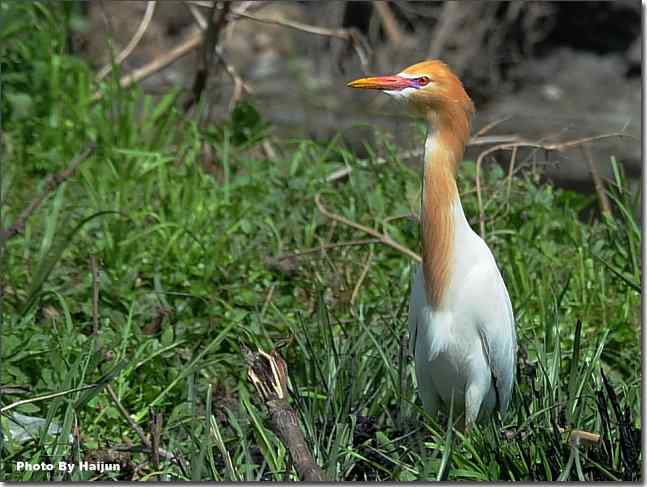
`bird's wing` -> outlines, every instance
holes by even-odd
[[[506,411],[511,395],[516,369],[516,334],[515,325],[511,302],[501,274],[493,259],[485,268],[480,271],[476,280],[481,281],[476,287],[482,290],[482,302],[475,311],[481,343],[489,365],[497,397],[497,405],[502,414]]]
[[[422,308],[426,305],[426,299],[424,289],[424,279],[421,265],[418,266],[412,282],[411,293],[409,303],[408,325],[409,327],[409,355],[414,358],[418,333],[418,322]]]

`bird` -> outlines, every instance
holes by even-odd
[[[409,330],[409,354],[413,356],[418,393],[425,411],[432,417],[436,417],[439,411],[453,412],[456,424],[466,432],[497,412],[503,417],[510,403],[515,379],[517,346],[516,325],[509,293],[491,250],[485,242],[471,227],[464,212],[456,181],[457,170],[470,136],[470,120],[475,108],[461,81],[443,61],[430,59],[415,64],[394,75],[361,78],[347,83],[352,88],[377,90],[406,103],[412,112],[426,121],[428,130],[424,148],[420,222],[422,258],[414,274],[410,295],[408,320]]]

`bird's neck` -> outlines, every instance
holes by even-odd
[[[422,261],[427,301],[434,309],[442,309],[445,294],[450,282],[455,254],[455,234],[463,226],[469,226],[463,213],[455,177],[456,167],[462,158],[464,147],[469,135],[469,123],[465,115],[465,121],[445,120],[433,119],[429,121],[429,129],[425,147],[425,156],[421,213]]]

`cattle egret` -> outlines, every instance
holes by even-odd
[[[407,103],[414,112],[425,119],[428,125],[428,134],[425,143],[421,211],[422,263],[416,271],[411,290],[409,312],[410,353],[414,356],[418,389],[425,411],[435,416],[440,408],[448,412],[452,401],[455,414],[460,415],[466,431],[498,409],[503,416],[509,404],[514,383],[517,347],[514,317],[508,292],[493,255],[487,245],[471,228],[465,216],[457,188],[455,173],[469,138],[470,118],[474,107],[461,82],[444,63],[437,60],[428,60],[408,67],[396,75],[364,78],[349,82],[348,87],[379,90]]]

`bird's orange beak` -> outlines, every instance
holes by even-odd
[[[363,78],[352,81],[347,84],[348,87],[363,89],[373,89],[387,91],[397,91],[413,86],[411,80],[400,76],[394,75],[392,76],[383,76]]]

